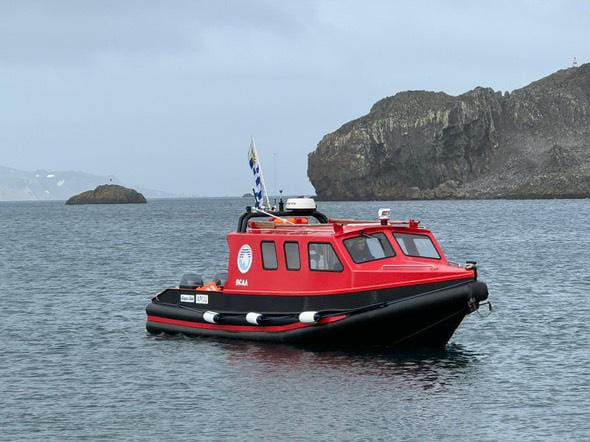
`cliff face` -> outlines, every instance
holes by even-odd
[[[308,175],[320,199],[419,199],[442,198],[523,198],[590,197],[590,63],[576,68],[562,70],[511,93],[502,94],[487,88],[478,88],[456,97],[438,92],[415,91],[403,92],[377,102],[367,115],[346,124],[336,131],[325,136],[308,158]]]

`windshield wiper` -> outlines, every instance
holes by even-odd
[[[364,237],[368,238],[375,239],[379,240],[379,238],[373,235],[367,233],[363,231],[360,231],[359,234]]]

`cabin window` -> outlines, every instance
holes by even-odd
[[[266,270],[276,270],[278,267],[275,242],[273,241],[262,241],[261,244],[262,257],[263,267]]]
[[[308,243],[309,263],[310,270],[317,271],[328,271],[339,272],[343,270],[342,264],[330,243]]]
[[[400,233],[394,232],[394,236],[401,248],[404,254],[408,256],[421,257],[425,258],[440,259],[440,256],[434,245],[429,237],[425,235],[410,234],[404,233]]]
[[[300,261],[299,244],[296,242],[285,242],[284,247],[285,257],[287,270],[300,270]]]
[[[387,239],[384,233],[380,233],[365,234],[344,240],[344,244],[348,252],[355,263],[363,263],[386,258],[395,256],[395,253],[390,243]]]

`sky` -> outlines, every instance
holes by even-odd
[[[324,135],[367,113],[374,102],[403,90],[434,90],[456,95],[480,85],[504,91],[516,89],[557,70],[571,66],[574,55],[580,64],[590,60],[590,2],[584,1],[345,1],[283,1],[279,0],[221,1],[144,0],[108,1],[58,1],[0,0],[0,165],[19,169],[77,170],[104,175],[114,175],[126,183],[185,195],[212,196],[240,195],[253,188],[253,179],[247,163],[247,152],[252,134],[255,138],[270,193],[283,188],[286,194],[314,194],[307,176],[307,157]]]

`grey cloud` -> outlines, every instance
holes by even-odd
[[[303,27],[299,20],[289,10],[288,3],[261,1],[253,3],[238,0],[217,2],[189,1],[26,1],[0,2],[0,61],[6,64],[69,64],[86,60],[96,55],[110,55],[139,56],[149,54],[170,55],[201,51],[203,34],[210,30],[237,33],[253,29],[282,34],[299,32]]]

